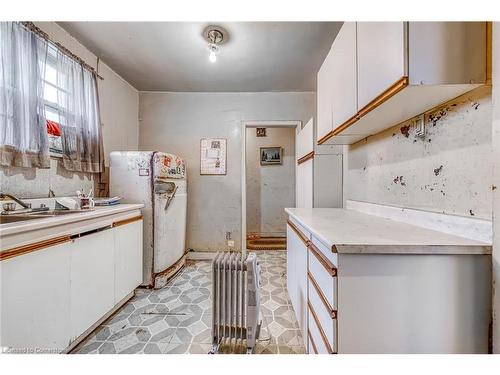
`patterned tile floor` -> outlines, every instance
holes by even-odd
[[[199,354],[207,353],[211,348],[211,321],[212,317],[211,286],[211,263],[207,261],[189,262],[185,269],[163,288],[158,290],[137,289],[134,297],[111,317],[100,326],[83,342],[72,353],[100,353],[104,354],[119,353],[163,353],[180,354],[184,353]],[[302,339],[286,288],[286,251],[256,251],[262,268],[261,309],[263,320],[259,341],[254,353],[263,354],[297,354],[305,352]],[[221,347],[221,353],[241,352],[243,348]]]

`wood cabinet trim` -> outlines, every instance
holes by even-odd
[[[403,89],[409,85],[409,81],[408,76],[403,76],[388,88],[376,97],[366,105],[362,108],[353,116],[342,124],[337,127],[318,140],[318,144],[322,144],[332,137],[338,135],[345,130],[355,123],[367,114],[372,111],[385,102],[391,98]]]
[[[357,118],[358,116],[358,120],[388,100],[395,95],[404,88],[408,86],[409,80],[407,76],[403,76],[397,81],[376,97],[366,105],[358,111]],[[337,132],[338,128],[334,130],[334,135],[338,134],[341,130]]]
[[[66,236],[61,236],[29,244],[16,247],[0,252],[0,261],[2,261],[33,252],[37,251],[53,246],[67,242],[71,241],[70,235],[64,235]]]
[[[288,219],[287,222],[287,223],[297,235],[302,241],[306,246],[308,246],[310,242],[304,235],[296,226],[295,224]]]
[[[326,297],[311,273],[308,270],[307,274],[310,281],[313,286],[314,287],[328,312],[328,313],[332,319],[337,319],[337,311],[331,306]]]
[[[330,344],[326,335],[319,321],[319,319],[316,314],[309,300],[308,299],[308,304],[309,310],[315,322],[326,347],[329,354],[334,354],[334,352],[330,345]]]
[[[308,338],[312,345],[312,348],[314,352],[314,354],[318,354],[318,351],[316,346],[314,342],[314,340],[311,334],[309,329],[307,330],[308,334]]]
[[[326,256],[322,254],[320,250],[311,242],[309,242],[309,246],[308,247],[318,260],[332,277],[336,277],[337,275],[337,269]]]
[[[139,221],[143,219],[143,215],[139,215],[134,217],[118,221],[114,222],[113,221],[112,227],[116,227],[132,223],[132,222]]]
[[[303,156],[297,160],[297,164],[299,165],[309,160],[314,158],[315,153],[316,152],[312,151],[307,154]]]

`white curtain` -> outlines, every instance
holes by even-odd
[[[63,163],[67,170],[97,173],[102,171],[103,162],[102,141],[96,76],[82,65],[59,50],[57,56],[57,85],[60,89],[58,93],[58,102],[62,139]]]
[[[44,114],[43,91],[43,82],[48,42],[42,38],[27,30],[17,22],[0,22],[0,164],[7,166],[49,168],[50,164],[47,132]]]

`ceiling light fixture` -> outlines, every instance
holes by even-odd
[[[220,45],[226,42],[228,38],[227,31],[222,28],[218,26],[207,26],[203,32],[204,39],[208,42],[209,58],[209,62],[215,63],[217,59],[217,56],[220,52]]]

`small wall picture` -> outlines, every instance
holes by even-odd
[[[282,163],[283,148],[281,147],[261,147],[260,150],[260,164],[263,165],[281,165]]]
[[[226,175],[226,139],[216,138],[205,138],[201,139],[200,146],[200,175]]]
[[[256,128],[256,137],[266,137],[266,128]]]

